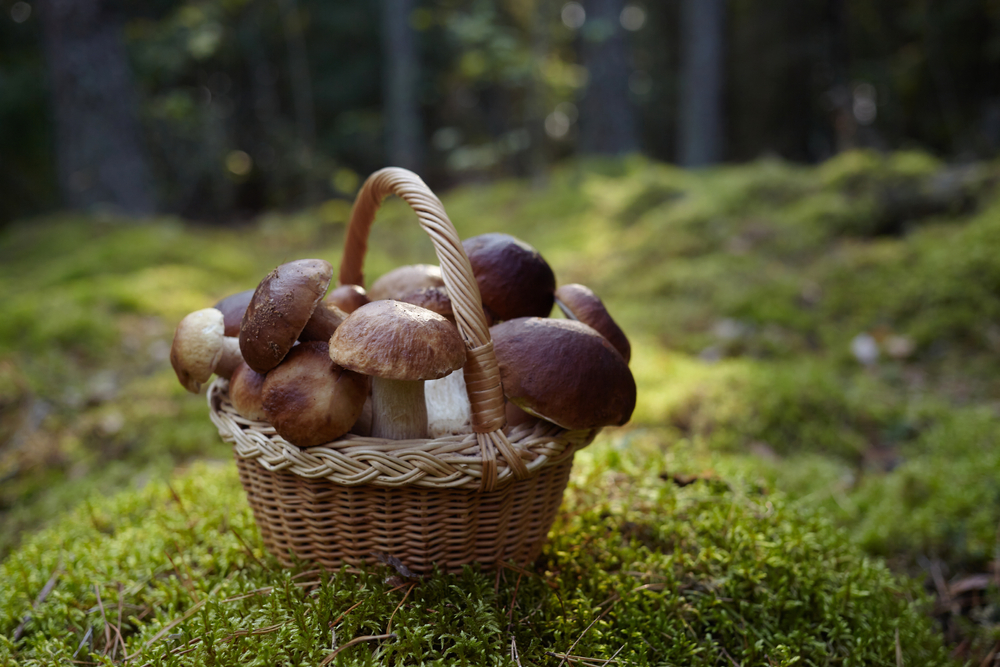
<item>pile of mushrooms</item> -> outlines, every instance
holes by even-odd
[[[398,441],[472,432],[471,411],[463,377],[466,353],[440,269],[431,265],[404,266],[383,276],[367,291],[359,285],[340,285],[328,293],[334,269],[323,259],[303,259],[277,266],[255,289],[238,293],[185,317],[176,329],[170,359],[181,385],[196,394],[213,373],[229,380],[229,396],[235,410],[248,421],[270,423],[281,437],[298,447],[311,447],[334,441],[348,433]],[[583,285],[557,285],[553,271],[533,247],[507,234],[483,234],[463,242],[479,287],[508,404],[507,417],[510,425],[543,420],[572,431],[627,423],[634,408],[637,388],[628,366],[630,343],[595,294]],[[566,319],[548,318],[556,304]]]

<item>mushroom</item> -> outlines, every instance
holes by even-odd
[[[325,295],[332,277],[332,266],[323,259],[303,259],[280,265],[264,278],[258,286],[242,320],[239,337],[240,348],[248,365],[259,373],[266,373],[279,364],[293,346]]]
[[[624,359],[610,343],[593,329],[577,321],[540,318],[518,318],[493,326],[490,331],[506,397],[527,413],[571,430],[584,430],[610,425],[622,425],[630,419],[636,400],[636,387],[634,379]]]
[[[464,370],[460,368],[440,379],[429,380],[424,383],[424,387],[427,416],[427,431],[429,437],[436,438],[448,435],[472,434],[471,407],[464,378]]]
[[[248,419],[256,421],[266,421],[267,417],[263,407],[262,396],[263,383],[266,376],[256,372],[245,363],[241,362],[234,371],[230,379],[229,396],[233,406],[240,415]]]
[[[368,294],[364,288],[358,285],[350,284],[345,284],[337,287],[329,293],[325,300],[329,304],[336,306],[348,314],[370,301]]]
[[[496,320],[508,320],[527,316],[547,317],[552,309],[556,282],[554,272],[537,250],[528,244],[510,235],[498,233],[488,233],[466,239],[463,243],[482,296],[483,305],[489,310]]]
[[[444,286],[444,280],[440,267],[426,264],[418,264],[399,267],[383,275],[372,284],[368,291],[368,296],[371,301],[390,299],[397,299],[401,296],[425,287]]]
[[[333,361],[346,368],[372,377],[372,435],[379,438],[394,439],[424,438],[427,434],[427,419],[424,392],[424,380],[441,378],[464,365],[466,358],[466,347],[455,326],[436,313],[413,305],[393,300],[372,301],[352,313],[335,332],[330,341],[330,356]]]
[[[214,307],[223,313],[225,328],[225,336],[230,337],[238,337],[243,316],[254,294],[255,289],[251,289],[233,294],[220,300]]]
[[[346,318],[348,314],[338,307],[326,301],[319,303],[303,329],[298,336],[298,340],[304,342],[316,340],[328,342],[334,331]]]
[[[561,286],[555,292],[556,304],[567,318],[579,321],[593,328],[613,345],[627,362],[630,361],[630,344],[626,335],[613,319],[601,300],[594,292],[584,285],[575,283]]]
[[[202,384],[209,380],[213,372],[228,378],[240,360],[240,351],[233,338],[228,339],[224,334],[224,317],[222,312],[214,308],[206,308],[191,313],[182,319],[175,331],[170,354],[171,364],[181,384],[191,393],[199,393]]]
[[[277,433],[291,443],[304,448],[328,443],[346,434],[360,416],[368,393],[368,380],[365,376],[343,368],[330,360],[328,343],[310,340],[293,348],[281,363],[267,374],[262,385],[262,405],[267,419],[274,427]]]

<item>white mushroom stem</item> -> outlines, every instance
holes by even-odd
[[[450,435],[455,435],[472,433],[471,416],[471,407],[466,388],[463,369],[459,369],[441,379],[425,381],[424,389],[427,409],[428,429],[428,437],[435,438]]]
[[[427,416],[423,381],[403,381],[372,377],[372,437],[396,440],[427,438]]]

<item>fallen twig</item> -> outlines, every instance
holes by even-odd
[[[54,588],[62,571],[62,563],[60,561],[55,570],[36,598],[32,605],[32,610],[24,616],[21,622],[14,631],[13,638],[14,642],[18,641],[21,637],[27,624],[31,618],[31,613],[35,611],[44,601]]]
[[[395,633],[387,633],[389,634],[377,635],[373,635],[357,637],[338,648],[329,655],[320,663],[320,667],[322,667],[328,664],[343,650],[359,643],[370,641],[376,641],[393,638],[396,638]]]

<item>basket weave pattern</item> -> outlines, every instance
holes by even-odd
[[[228,382],[219,378],[209,388],[210,415],[224,440],[233,444],[241,479],[266,546],[285,567],[303,559],[331,569],[385,555],[396,557],[415,573],[426,573],[435,567],[452,572],[474,561],[490,567],[500,560],[530,561],[539,554],[567,484],[574,453],[591,442],[598,431],[567,431],[544,421],[506,428],[500,376],[475,278],[457,233],[437,198],[417,176],[405,170],[390,168],[374,173],[363,186],[353,209],[340,272],[340,284],[363,284],[362,268],[370,227],[383,198],[395,193],[411,206],[434,245],[468,356],[464,372],[472,410],[473,434],[404,441],[347,435],[323,446],[300,449],[278,436],[269,424],[246,419],[237,413],[228,398]]]

